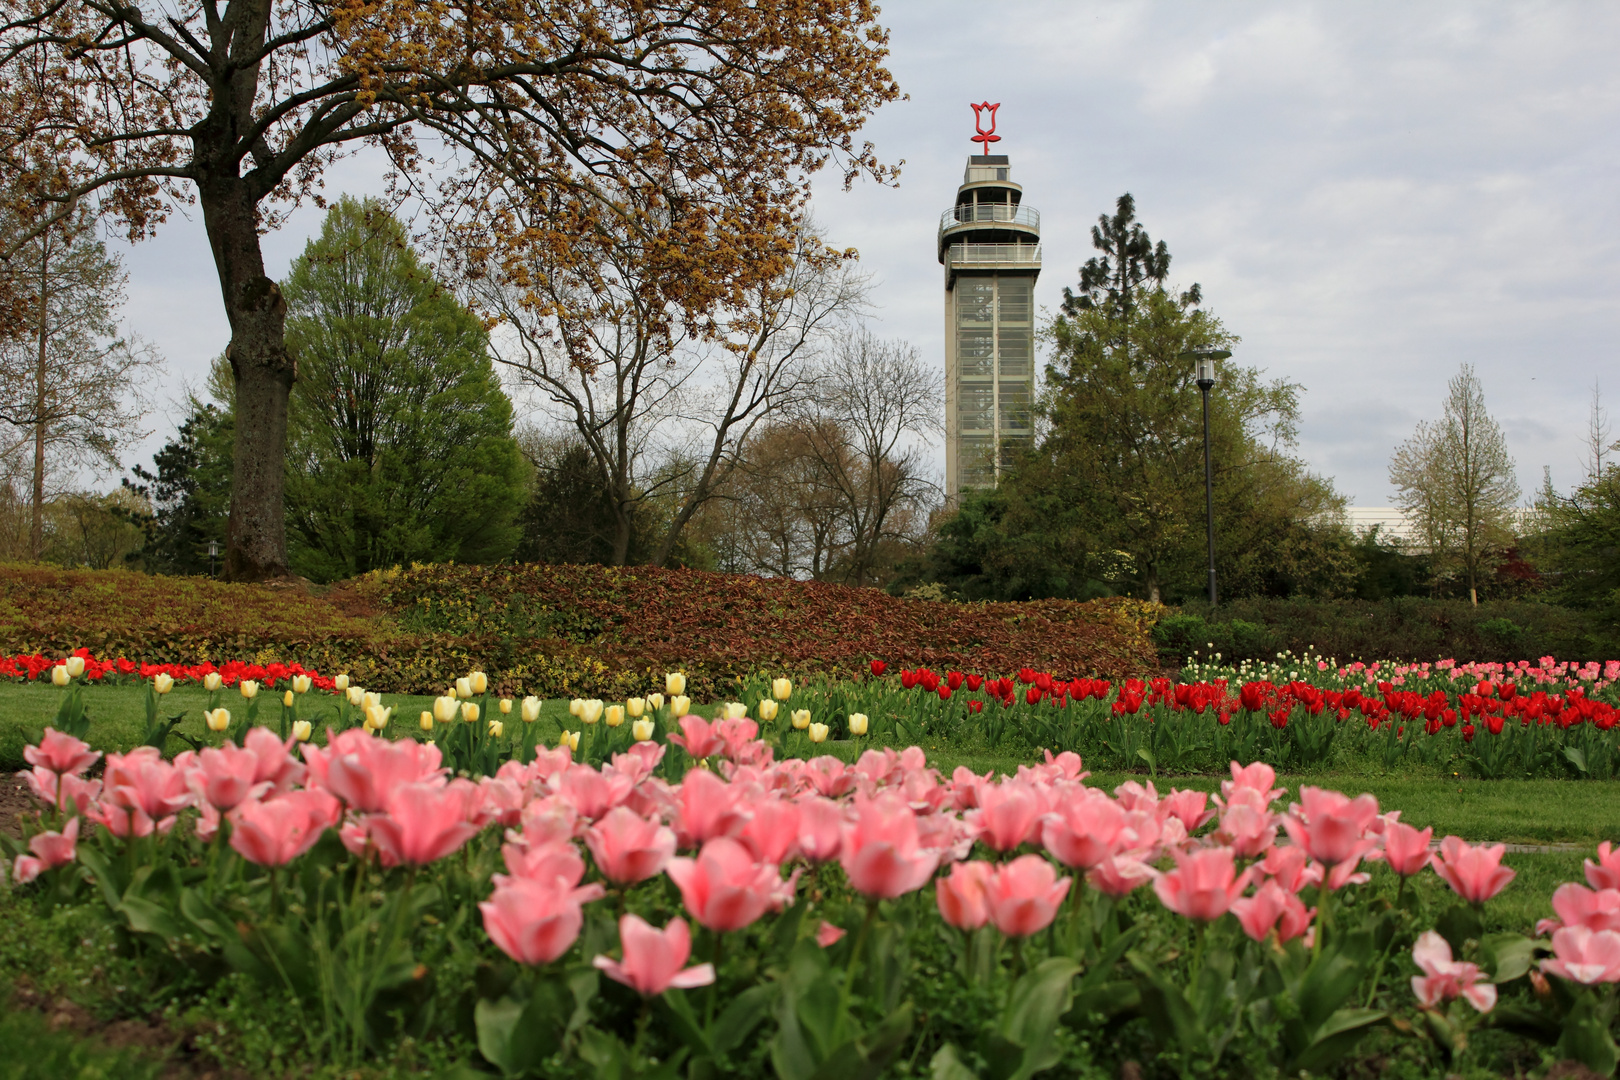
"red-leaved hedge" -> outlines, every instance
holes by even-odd
[[[736,679],[760,673],[855,675],[872,660],[1001,674],[1029,666],[1073,676],[1125,677],[1157,670],[1150,630],[1162,608],[1126,600],[967,604],[896,598],[878,590],[682,570],[533,565],[493,567],[434,565],[372,574],[321,593],[290,586],[250,586],[113,571],[67,571],[35,566],[0,566],[0,651],[62,654],[84,645],[99,655],[166,663],[293,661],[326,672],[346,671],[369,688],[397,692],[439,692],[456,675],[481,667],[503,692],[622,697],[667,670],[686,670],[694,697],[723,696]]]

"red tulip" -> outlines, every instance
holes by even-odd
[[[674,918],[663,931],[658,931],[633,913],[620,918],[619,929],[623,960],[615,961],[604,955],[593,957],[593,965],[611,978],[632,988],[645,997],[655,997],[672,987],[686,989],[708,985],[714,982],[715,976],[712,964],[706,963],[682,970],[690,954],[690,933],[686,921]]]
[[[885,673],[887,666],[886,662],[881,660],[873,660],[870,665],[872,675],[876,677],[880,677]]]

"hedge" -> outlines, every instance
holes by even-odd
[[[684,570],[536,565],[493,567],[433,565],[375,573],[320,593],[295,585],[233,585],[196,578],[155,577],[128,571],[87,571],[0,564],[0,651],[62,655],[82,645],[98,655],[167,663],[294,662],[328,673],[344,671],[369,688],[402,693],[436,692],[469,668],[484,669],[501,692],[620,698],[668,670],[686,670],[694,697],[716,697],[739,679],[762,672],[849,677],[865,671],[872,660],[999,674],[1031,666],[1072,676],[1122,677],[1158,672],[1151,628],[1163,609],[1127,599],[966,604],[892,597],[878,590]]]
[[[1378,601],[1253,598],[1223,602],[1212,612],[1207,603],[1188,604],[1166,615],[1153,630],[1165,664],[1178,665],[1196,650],[1207,657],[1211,651],[1221,652],[1223,660],[1268,659],[1285,649],[1301,655],[1307,648],[1340,661],[1434,661],[1447,658],[1461,661],[1506,662],[1552,656],[1565,661],[1605,660],[1620,657],[1620,627],[1612,613],[1574,609],[1537,601],[1488,601],[1475,606],[1466,601],[1403,597]]]

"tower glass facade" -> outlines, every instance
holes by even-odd
[[[947,496],[954,500],[963,489],[990,486],[1033,436],[1034,357],[1033,286],[1040,269],[1039,214],[1021,204],[1021,188],[1010,180],[1007,159],[1000,155],[971,157],[956,205],[942,216],[938,246],[946,278]]]

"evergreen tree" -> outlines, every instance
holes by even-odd
[[[190,411],[173,438],[153,455],[154,473],[136,465],[132,471],[143,485],[124,484],[149,500],[154,514],[142,523],[146,539],[137,557],[150,572],[177,574],[205,574],[220,567],[208,554],[210,541],[223,553],[226,538],[234,434],[231,414],[219,406],[191,398]]]

